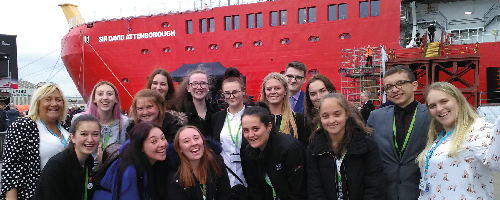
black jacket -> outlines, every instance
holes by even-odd
[[[369,101],[361,107],[361,114],[365,123],[367,122],[365,121],[367,121],[371,111],[375,110],[375,107],[372,101],[371,100],[367,100]]]
[[[83,196],[85,184],[85,169],[80,166],[78,159],[73,146],[71,144],[61,152],[50,158],[45,166],[37,183],[37,185],[33,199],[36,200],[58,200],[56,199],[65,200],[81,200]],[[86,161],[85,166],[87,167],[89,175],[91,174],[94,161],[93,157],[89,155]],[[87,194],[87,199],[92,199],[92,194],[89,188]]]
[[[186,114],[188,121],[188,125],[192,125],[197,127],[202,133],[205,137],[207,136],[211,136],[212,134],[211,115],[220,110],[217,105],[210,102],[210,101],[206,100],[206,112],[205,119],[200,118],[193,103],[191,102],[187,105],[189,105],[188,108],[181,109],[180,112],[184,112]]]
[[[297,139],[301,142],[304,147],[307,147],[309,143],[309,139],[311,132],[310,128],[307,124],[307,121],[304,114],[298,112],[294,112],[294,119],[297,126],[298,132],[298,137]],[[273,115],[274,117],[276,127],[278,130],[281,124],[282,116],[282,115]],[[290,124],[290,135],[294,135],[294,131]]]
[[[195,186],[187,188],[181,187],[179,181],[179,174],[177,173],[180,160],[177,153],[173,147],[175,145],[170,145],[167,149],[167,156],[170,169],[168,170],[167,187],[168,199],[183,200],[203,200],[203,197],[199,182],[193,174],[195,182]],[[207,139],[206,143],[210,149],[214,152],[213,156],[217,161],[222,173],[220,177],[216,175],[215,171],[209,169],[206,186],[206,200],[225,200],[229,199],[231,192],[231,188],[223,159],[219,155],[221,151],[220,143]],[[203,153],[209,153],[208,151]]]
[[[344,200],[348,194],[348,200],[368,200],[385,199],[385,176],[383,172],[383,165],[377,144],[373,138],[364,134],[358,128],[358,132],[354,134],[349,145],[347,147],[347,151],[341,166],[341,177],[344,194]],[[310,145],[307,147],[307,159],[308,191],[309,199],[320,200],[337,200],[337,168],[334,153],[330,146],[324,129],[319,129]],[[346,193],[345,187],[347,187],[347,195]]]
[[[307,193],[305,164],[305,150],[303,146],[297,139],[290,135],[276,132],[272,130],[265,148],[261,151],[257,148],[252,148],[250,144],[245,148],[242,164],[246,167],[247,171],[246,178],[252,200],[273,200],[272,188],[265,182],[265,174],[267,173],[276,193],[277,197],[281,200],[296,199],[307,199]]]

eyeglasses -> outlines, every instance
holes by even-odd
[[[393,88],[394,87],[399,88],[397,89],[401,89],[403,85],[407,83],[411,83],[413,81],[404,80],[401,80],[397,81],[395,85],[391,84],[389,84],[385,85],[383,89],[384,89],[385,92],[389,93]]]
[[[240,95],[237,95],[242,91],[236,91],[236,90],[232,92],[226,91],[221,94],[223,94],[225,98],[230,98],[232,95],[235,99],[236,98]]]
[[[208,87],[208,83],[204,82],[193,82],[188,84],[191,86],[194,90],[194,88],[198,88],[198,86],[199,86],[204,89]]]
[[[288,75],[285,75],[289,81],[290,80],[295,79],[295,80],[300,81],[304,79],[306,77],[302,76],[295,76],[290,74],[286,74]]]

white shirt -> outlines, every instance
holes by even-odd
[[[233,115],[228,111],[225,119],[224,120],[224,125],[221,131],[220,136],[220,141],[222,145],[222,152],[220,153],[224,160],[224,163],[234,172],[238,175],[238,177],[245,183],[241,183],[233,174],[228,171],[227,170],[230,181],[231,187],[238,184],[242,184],[247,185],[242,171],[241,162],[231,162],[231,154],[240,154],[241,143],[243,139],[242,131],[240,127],[241,123],[241,117],[245,108],[245,106],[242,107],[244,108],[237,113]],[[238,134],[238,139],[236,147],[230,135],[228,126],[227,119],[229,119],[229,123],[231,127],[231,132],[233,136],[234,141],[236,142],[236,138]]]
[[[419,200],[436,199],[493,199],[493,195],[492,170],[500,171],[500,117],[497,121],[494,127],[490,124],[484,121],[484,118],[478,118],[475,122],[472,129],[463,142],[458,152],[457,156],[451,157],[447,156],[453,142],[452,135],[445,139],[442,144],[437,147],[429,161],[427,179],[430,185],[429,192],[421,193]],[[420,169],[423,178],[424,176],[425,157],[423,161],[424,165]]]
[[[60,152],[64,149],[64,145],[61,142],[60,138],[57,137],[52,134],[45,125],[42,124],[40,120],[35,120],[36,124],[39,131],[40,141],[40,146],[39,144],[40,152],[40,159],[41,161],[40,166],[42,171],[45,165],[51,157]],[[61,127],[60,130],[62,135],[66,140],[66,145],[67,145],[70,139],[69,137],[70,135],[68,131]]]

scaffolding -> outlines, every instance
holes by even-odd
[[[348,49],[342,49],[341,66],[339,72],[341,75],[341,93],[346,96],[349,102],[353,103],[358,106],[361,105],[360,94],[364,91],[370,91],[370,98],[377,107],[381,104],[382,100],[383,89],[382,80],[383,76],[382,63],[383,65],[382,56],[382,47],[368,47],[370,46],[362,48]],[[372,59],[371,66],[367,58],[367,53],[368,49],[372,49]]]

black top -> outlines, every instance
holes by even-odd
[[[370,100],[368,100],[361,108],[361,114],[363,118],[363,120],[366,124],[366,120],[367,121],[371,111],[375,110],[375,107],[372,101]]]
[[[353,136],[350,143],[347,147],[347,150],[341,166],[341,179],[343,188],[344,199],[356,200],[371,199],[369,200],[385,199],[385,176],[383,172],[383,165],[377,144],[373,138],[363,133],[360,128]],[[335,154],[328,143],[325,129],[319,129],[310,145],[308,146],[306,155],[307,159],[308,193],[309,199],[330,200],[337,200],[337,185],[338,181],[337,174],[337,165],[335,159]]]
[[[304,114],[298,112],[294,112],[294,118],[298,131],[298,138],[297,138],[302,144],[305,148],[309,143],[309,137],[311,133],[310,127],[307,124],[307,122]],[[281,125],[282,115],[273,115],[274,116],[275,124],[278,131]],[[290,135],[294,136],[294,131],[291,125],[290,126]]]
[[[410,103],[410,104],[403,108],[402,108],[397,105],[394,106],[394,112],[396,128],[396,139],[398,146],[398,151],[401,151],[412,120],[415,110],[418,105],[418,103],[415,99],[414,101]]]
[[[290,135],[271,131],[267,144],[263,151],[257,148],[253,148],[249,144],[244,151],[244,155],[242,158],[242,165],[248,169],[246,174],[248,186],[250,193],[251,199],[266,200],[273,200],[273,194],[272,189],[265,179],[265,174],[267,174],[278,198],[282,200],[295,199],[307,199],[307,193],[305,164],[305,150],[303,146],[297,139]]]
[[[184,112],[187,116],[188,121],[188,125],[192,125],[197,127],[201,132],[204,136],[211,136],[212,134],[211,115],[218,111],[218,106],[215,104],[213,104],[207,100],[206,101],[206,112],[205,119],[203,119],[199,116],[193,103],[191,101],[189,104],[189,108],[186,110],[181,110],[181,112]]]
[[[74,145],[70,145],[61,152],[52,157],[47,163],[42,171],[40,178],[38,181],[33,200],[58,200],[56,199],[65,200],[79,200],[83,198],[85,184],[86,172],[85,168],[81,167],[74,149]],[[91,175],[94,159],[90,154],[85,163],[85,165],[88,170],[89,176]],[[87,199],[92,199],[92,195],[88,188]]]

